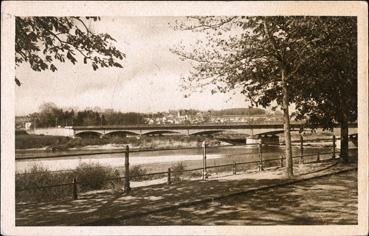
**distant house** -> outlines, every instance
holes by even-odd
[[[26,130],[30,130],[32,125],[32,123],[30,122],[26,122],[24,126],[24,127]]]
[[[28,116],[16,116],[15,119],[15,125],[17,129],[26,129],[28,126],[28,130],[31,127],[32,123],[32,119]]]

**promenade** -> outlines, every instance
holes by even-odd
[[[311,191],[311,195],[318,194],[317,199],[323,199],[336,191],[340,191],[341,196],[337,196],[337,200],[333,198],[323,204],[326,212],[331,212],[327,222],[322,221],[319,208],[306,202],[310,198],[304,198],[293,204],[302,204],[299,211],[314,212],[311,214],[317,217],[315,221],[313,217],[306,221],[291,218],[284,220],[283,216],[278,222],[269,221],[273,224],[313,223],[322,224],[351,224],[357,222],[357,207],[355,202],[357,198],[357,175],[355,163],[347,165],[342,164],[339,159],[317,163],[312,163],[294,167],[295,177],[291,179],[284,178],[283,170],[279,168],[274,168],[259,172],[250,172],[211,177],[205,181],[198,180],[184,181],[170,185],[164,183],[133,188],[129,194],[118,193],[110,190],[89,192],[81,195],[78,200],[67,200],[56,202],[25,204],[20,203],[16,205],[16,226],[37,226],[104,225],[143,225],[150,224],[154,225],[187,224],[202,224],[206,225],[217,224],[264,224],[260,220],[249,218],[243,221],[228,220],[224,217],[223,221],[210,214],[203,214],[200,220],[190,213],[184,214],[185,208],[194,207],[193,213],[200,214],[206,208],[210,206],[215,212],[222,209],[222,201],[229,199],[227,204],[232,205],[232,199],[236,199],[233,206],[237,208],[237,197],[246,197],[250,195],[256,202],[247,202],[245,208],[262,203],[257,199],[274,199],[273,194],[279,191],[286,193],[296,189],[296,184],[318,180],[322,181],[310,190],[321,188],[318,192]],[[278,204],[273,206],[275,212],[281,212],[285,208],[291,207],[292,199],[299,200],[295,195],[304,194],[296,192],[293,198],[289,199],[289,194],[282,198]],[[339,185],[326,178],[330,176],[343,175],[350,172],[349,184],[345,186]],[[347,217],[339,221],[329,220],[337,218],[343,214],[335,209],[341,209],[348,212]],[[242,214],[252,216],[255,212],[242,210]],[[177,212],[183,212],[183,217],[172,217]],[[350,199],[349,205],[344,201],[340,198]],[[233,211],[236,215],[241,213],[234,208]],[[243,215],[239,215],[238,218],[242,219]],[[336,204],[328,204],[330,201]],[[308,186],[306,191],[310,192]],[[160,217],[154,219],[155,215]],[[195,206],[200,208],[195,210]]]

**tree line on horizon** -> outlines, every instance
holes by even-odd
[[[171,113],[172,115],[193,116],[200,113],[204,116],[225,116],[229,115],[242,116],[269,115],[281,115],[278,111],[271,114],[264,109],[260,108],[234,108],[215,110],[202,111],[194,109],[184,109],[174,110],[167,112],[146,113],[113,111],[113,109],[107,109],[103,111],[98,111],[95,109],[89,109],[79,110],[58,108],[54,103],[45,103],[40,106],[39,112],[35,112],[27,115],[32,124],[32,127],[37,128],[64,126],[87,126],[120,125],[132,125],[145,124],[147,119],[161,118]]]

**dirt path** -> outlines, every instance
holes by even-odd
[[[278,225],[298,225],[317,224],[321,225],[334,224],[341,224],[346,225],[353,224],[357,224],[358,220],[357,209],[357,171],[351,171],[311,180],[291,185],[261,190],[254,193],[232,197],[208,203],[191,206],[144,216],[127,219],[115,222],[115,224],[124,225]]]

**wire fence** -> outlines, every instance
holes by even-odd
[[[125,170],[120,172],[115,170],[114,174],[98,176],[92,172],[87,178],[81,179],[76,178],[75,170],[67,170],[42,173],[24,173],[16,175],[16,201],[41,201],[67,198],[78,199],[78,195],[89,190],[104,189],[108,189],[130,191],[130,182],[134,183],[141,181],[160,179],[162,181],[157,183],[165,183],[172,184],[178,181],[202,179],[205,180],[213,174],[217,175],[221,173],[230,173],[234,175],[241,172],[250,171],[262,171],[265,169],[273,167],[284,167],[286,159],[282,153],[276,153],[275,151],[267,152],[263,152],[260,145],[256,144],[258,148],[258,152],[245,152],[226,155],[227,157],[232,156],[258,155],[258,160],[242,161],[234,161],[230,163],[207,166],[206,157],[206,151],[203,153],[205,160],[202,167],[186,169],[184,166],[174,166],[165,171],[149,173],[145,170],[138,167],[129,169],[129,147],[124,151],[126,162]],[[300,154],[292,156],[294,163],[304,164],[336,159],[337,149],[333,144],[330,151],[319,149],[314,153],[303,154],[304,145],[300,141],[301,145]],[[46,179],[53,180],[57,179],[63,183],[57,184],[47,184]],[[279,158],[265,158],[268,154],[273,154]],[[24,179],[34,179],[31,185]],[[358,150],[356,148],[350,150]],[[57,178],[52,176],[60,176]]]

